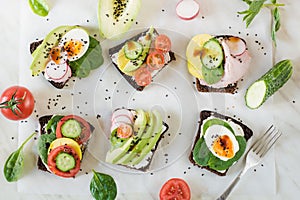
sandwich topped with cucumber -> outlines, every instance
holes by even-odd
[[[84,78],[88,76],[91,70],[95,69],[101,66],[103,62],[102,51],[100,44],[96,39],[89,35],[85,29],[79,26],[59,26],[51,31],[43,40],[31,43],[30,48],[33,59],[30,68],[33,77],[41,74],[55,87],[59,89],[63,88],[67,82],[72,76],[82,78]]]
[[[113,164],[121,165],[130,168],[145,171],[149,169],[152,159],[157,148],[158,144],[161,139],[163,135],[168,129],[168,125],[163,122],[161,115],[157,110],[146,111],[141,109],[132,110],[134,109],[118,109],[113,112],[111,120],[111,128],[110,141],[111,147],[106,156],[106,162]]]
[[[81,161],[88,144],[88,142],[94,129],[92,125],[84,119],[79,116],[75,115],[47,115],[39,118],[40,128],[40,136],[38,139],[38,154],[39,156],[37,165],[40,170],[47,171],[52,173],[58,176],[66,178],[75,177],[80,170]]]
[[[234,93],[237,88],[237,83],[245,74],[248,70],[250,66],[251,57],[247,49],[247,46],[245,40],[236,36],[224,35],[214,36],[207,34],[199,34],[192,38],[189,43],[186,50],[188,72],[196,78],[196,84],[198,92],[219,92]]]
[[[153,77],[155,77],[158,73],[161,70],[169,63],[173,60],[175,60],[174,54],[171,50],[171,42],[170,38],[166,35],[157,33],[157,30],[151,27],[149,29],[143,32],[138,34],[131,38],[116,46],[109,49],[109,54],[111,58],[113,64],[125,79],[137,90],[141,91],[152,82]]]

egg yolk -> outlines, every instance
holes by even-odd
[[[50,52],[50,56],[51,60],[53,60],[56,64],[60,64],[65,62],[66,60],[66,55],[62,48],[60,47],[55,47],[53,48],[52,48]]]
[[[234,157],[234,153],[233,144],[231,140],[228,135],[222,135],[224,136],[219,136],[214,142],[212,148],[213,146],[213,149],[217,155],[228,158],[230,159],[230,158]]]
[[[82,46],[83,46],[82,42],[81,42],[77,40],[73,40],[69,41],[64,44],[64,48],[68,55],[68,57],[73,57],[77,55],[83,50]]]

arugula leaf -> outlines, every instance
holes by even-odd
[[[245,16],[243,17],[243,21],[246,21],[246,27],[248,27],[251,23],[257,14],[258,14],[266,0],[259,0],[251,1],[247,0],[247,1],[244,0],[244,2],[245,2],[249,5],[249,9],[244,11],[238,12],[240,14],[244,14]]]
[[[88,49],[86,53],[79,59],[78,60],[69,62],[69,64],[72,70],[74,76],[81,78],[87,77],[89,75],[90,71],[99,67],[103,64],[104,60],[102,54],[102,49],[99,42],[95,38],[91,37],[89,37],[90,41]]]
[[[272,33],[272,39],[276,47],[277,42],[276,44],[276,33],[280,28],[281,25],[280,20],[280,15],[278,7],[276,7],[272,12],[273,19],[272,30],[271,35]]]

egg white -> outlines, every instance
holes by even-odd
[[[71,41],[77,41],[82,43],[82,48],[80,52],[76,55],[68,58],[70,62],[78,59],[82,57],[86,52],[88,50],[89,44],[89,36],[87,32],[84,29],[80,28],[74,28],[66,33],[62,38],[59,43],[59,46],[64,46],[65,43]]]
[[[230,160],[227,157],[216,154],[212,147],[214,143],[214,141],[220,137],[221,136],[227,135],[230,139],[233,145],[233,149],[234,155],[239,151],[239,145],[235,137],[231,131],[227,128],[225,126],[219,125],[211,125],[206,131],[204,135],[204,139],[206,144],[208,148],[212,153],[215,156],[224,161]]]

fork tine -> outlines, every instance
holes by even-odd
[[[273,137],[266,146],[267,147],[263,153],[262,151],[261,157],[263,157],[270,149],[280,137],[282,134],[278,129]]]
[[[268,130],[256,141],[252,148],[254,152],[259,152],[264,145],[264,141],[269,137],[267,136],[270,136],[269,132],[274,128],[273,124],[272,126],[270,126]]]

